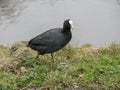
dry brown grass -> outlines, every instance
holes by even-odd
[[[9,57],[11,52],[10,53],[10,48],[2,45],[0,47],[0,61],[2,58],[6,58]]]

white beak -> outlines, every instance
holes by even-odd
[[[70,24],[72,29],[74,28],[73,21],[71,20],[70,19],[69,24]]]

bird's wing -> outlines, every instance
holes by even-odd
[[[45,45],[50,46],[52,45],[52,46],[56,44],[54,43],[58,44],[56,42],[57,40],[56,35],[56,31],[54,30],[55,31],[51,30],[49,31],[48,31],[44,33],[37,36],[31,40],[30,40],[28,44],[30,45],[41,46],[47,46]]]

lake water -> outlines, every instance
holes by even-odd
[[[71,44],[76,45],[82,45],[86,43],[89,43],[96,46],[103,46],[111,44],[113,42],[120,42],[120,0],[1,0],[0,3],[0,44],[9,44],[18,41],[22,41],[29,40],[35,36],[49,29],[58,27],[62,27],[63,23],[64,20],[69,18],[72,19],[75,27],[72,31],[73,35],[73,37],[71,41]]]

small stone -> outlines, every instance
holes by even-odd
[[[79,74],[79,77],[82,78],[83,78],[83,74]]]
[[[26,71],[26,68],[22,66],[20,69],[22,72]]]

